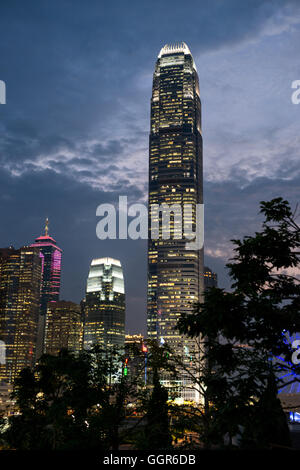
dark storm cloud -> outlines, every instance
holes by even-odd
[[[91,152],[95,157],[100,157],[101,159],[105,158],[109,160],[113,157],[122,153],[123,153],[123,148],[120,141],[116,140],[111,140],[105,145],[101,144],[103,143],[98,143],[92,147]]]
[[[23,119],[21,120],[15,120],[4,123],[4,128],[0,138],[0,157],[2,163],[9,163],[13,166],[15,162],[21,162],[28,158],[33,160],[39,156],[55,153],[63,149],[74,150],[74,143],[60,135],[50,135],[48,129],[43,129],[43,133],[39,128],[39,124],[30,123]]]
[[[198,66],[203,104],[205,188],[207,263],[218,271],[222,285],[229,285],[222,268],[230,253],[229,239],[256,228],[259,200],[279,195],[295,200],[299,142],[297,129],[289,122],[297,118],[295,107],[290,110],[290,81],[296,78],[296,58],[293,33],[299,17],[299,1],[229,0],[225,2],[217,0],[117,1],[107,2],[70,0],[34,2],[12,0],[1,4],[0,31],[0,78],[7,84],[7,104],[0,107],[0,172],[1,247],[12,243],[17,246],[32,241],[33,237],[39,235],[46,215],[50,218],[50,230],[64,250],[63,279],[63,298],[79,301],[83,295],[90,258],[97,256],[112,256],[121,260],[125,270],[129,328],[133,331],[143,328],[145,320],[146,243],[139,241],[99,241],[96,237],[96,207],[103,202],[117,203],[119,195],[127,195],[131,202],[144,201],[147,193],[148,165],[147,155],[152,72],[157,54],[164,44],[183,40],[189,44]],[[270,97],[270,75],[279,74],[278,70],[286,70],[289,76],[281,75],[282,98],[274,81]],[[274,70],[265,66],[281,57]],[[263,52],[252,60],[256,49]],[[257,48],[255,44],[262,36],[264,40]],[[244,43],[245,49],[237,51]]]

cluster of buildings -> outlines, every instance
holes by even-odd
[[[63,347],[76,352],[97,343],[104,348],[115,346],[123,349],[125,342],[125,295],[123,269],[119,260],[107,257],[92,260],[86,286],[86,295],[80,305],[59,299],[60,287],[62,250],[49,234],[47,219],[45,233],[28,246],[16,250],[12,247],[0,249],[0,348],[5,351],[0,362],[0,383],[12,384],[22,368],[32,367],[43,353],[57,354]],[[162,47],[158,56],[154,72],[151,105],[151,121],[149,157],[149,205],[190,205],[189,223],[196,231],[197,219],[197,206],[203,203],[203,171],[200,91],[196,65],[188,47],[185,43]],[[173,217],[170,222],[172,233],[178,236],[167,239],[148,239],[148,270],[147,337],[161,344],[166,343],[188,361],[195,352],[195,342],[180,335],[175,327],[181,313],[192,313],[195,302],[200,302],[205,287],[217,285],[217,275],[203,265],[203,248],[187,246],[183,234],[183,226]],[[185,377],[183,372],[181,390],[189,390],[184,398],[194,400],[189,387],[185,387]],[[126,341],[143,342],[142,336],[129,336]],[[166,385],[169,377],[164,377]]]
[[[143,335],[125,335],[125,292],[123,271],[120,261],[107,257],[92,260],[87,280],[85,297],[80,304],[59,299],[60,291],[62,250],[48,233],[48,221],[44,235],[37,238],[33,244],[16,249],[12,247],[0,249],[0,348],[1,352],[0,371],[0,384],[13,383],[21,370],[25,367],[32,367],[43,353],[56,355],[63,347],[74,352],[91,348],[94,343],[98,344],[104,349],[114,346],[122,350],[127,343],[144,343]],[[207,267],[204,274],[206,286],[217,283],[216,275]]]
[[[125,332],[125,297],[123,273],[120,261],[109,258],[92,259],[87,282],[85,298],[80,305],[70,301],[60,300],[60,289],[62,250],[48,232],[48,219],[44,234],[36,239],[34,243],[17,249],[10,247],[0,249],[0,385],[12,384],[22,369],[26,367],[33,367],[43,353],[56,354],[63,348],[76,352],[84,348],[90,348],[95,342],[105,348],[112,346],[124,346]]]

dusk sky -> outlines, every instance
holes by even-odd
[[[117,205],[119,195],[128,196],[130,203],[147,201],[149,115],[153,72],[158,53],[165,44],[185,41],[191,50],[198,69],[202,105],[205,221],[205,264],[218,273],[220,287],[229,288],[230,284],[224,266],[233,253],[230,239],[252,234],[260,226],[259,201],[281,196],[288,199],[294,208],[299,196],[300,106],[292,103],[292,82],[300,79],[300,1],[226,0],[109,1],[81,0],[26,1],[2,0],[0,10],[0,79],[5,81],[7,89],[7,105],[0,105],[0,206],[1,210],[0,247],[11,245],[17,247],[31,243],[42,233],[46,216],[50,219],[49,231],[63,250],[62,299],[78,302],[83,298],[90,261],[96,257],[110,256],[121,260],[124,269],[127,303],[126,330],[132,332],[146,332],[147,241],[141,240],[99,240],[96,236],[96,207],[105,201]]]

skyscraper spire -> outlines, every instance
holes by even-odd
[[[59,300],[61,269],[61,264],[62,250],[57,245],[56,241],[49,234],[49,220],[47,216],[45,223],[45,227],[44,234],[37,238],[31,247],[39,247],[40,252],[40,256],[42,259],[42,283],[39,320],[38,327],[38,336],[36,354],[37,359],[42,355],[44,346],[45,322],[48,302],[55,302]]]
[[[46,217],[45,226],[45,234],[46,238],[48,236],[49,226],[49,221],[48,217]]]

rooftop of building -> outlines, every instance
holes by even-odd
[[[180,43],[169,44],[165,44],[161,49],[158,55],[158,59],[166,55],[184,53],[185,55],[189,55],[192,57],[194,70],[195,68],[196,72],[197,70],[193,57],[189,48],[185,42],[178,42]]]
[[[48,302],[48,307],[52,308],[51,309],[70,308],[80,309],[80,305],[72,301],[60,300],[56,300],[58,301],[52,301]]]
[[[93,259],[91,263],[91,266],[100,265],[112,265],[121,267],[121,263],[119,260],[112,258],[108,257],[105,257],[101,258]]]
[[[158,58],[162,57],[164,55],[176,53],[181,53],[183,52],[185,54],[191,55],[190,49],[189,48],[185,42],[181,42],[179,43],[171,44],[167,44],[162,47],[158,56]]]

